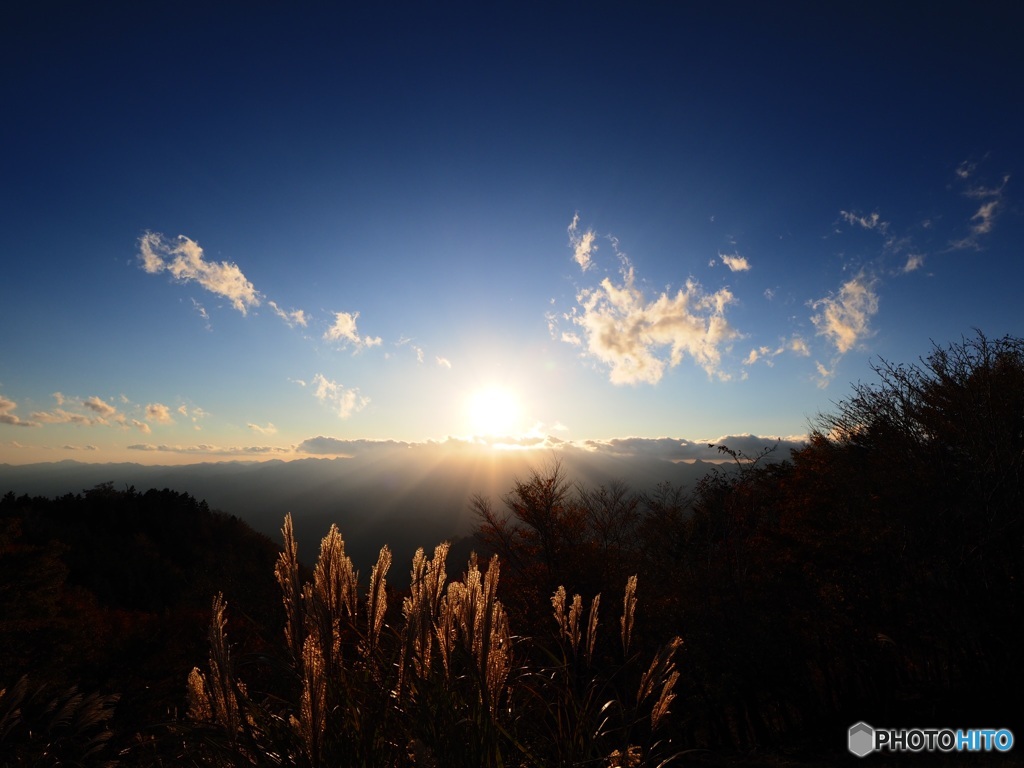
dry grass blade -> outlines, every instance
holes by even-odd
[[[275,567],[275,575],[282,592],[282,599],[286,614],[285,635],[287,644],[294,658],[300,658],[302,649],[302,630],[303,620],[300,602],[302,593],[299,577],[299,564],[291,514],[285,516],[282,532],[284,545]]]
[[[627,581],[624,595],[623,614],[620,620],[621,630],[621,639],[624,655],[628,656],[631,643],[637,599],[636,595],[637,583],[637,575],[632,575]]]

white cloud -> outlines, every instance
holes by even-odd
[[[341,439],[323,436],[319,436],[302,441],[296,448],[296,452],[317,455],[335,455],[350,456],[371,451],[392,451],[397,450],[404,451],[410,448],[413,444],[402,441],[362,439]],[[425,443],[421,445],[429,445]]]
[[[592,230],[587,230],[581,233],[579,229],[579,216],[578,211],[574,216],[568,228],[570,243],[574,250],[573,258],[585,273],[592,265],[592,252],[598,249],[594,243],[596,236]]]
[[[436,356],[435,359],[438,366],[449,369],[453,368],[451,362],[446,358],[440,356]]]
[[[966,198],[982,201],[978,208],[969,220],[969,234],[962,238],[952,241],[950,247],[954,250],[969,249],[980,250],[980,238],[991,233],[998,215],[1003,207],[1003,196],[1004,190],[1010,179],[1010,175],[1004,175],[998,186],[989,187],[982,185],[969,186],[963,193]],[[965,181],[974,174],[976,166],[965,161],[957,170],[957,176]]]
[[[303,310],[298,310],[286,311],[280,308],[278,304],[272,300],[267,303],[277,316],[284,320],[289,326],[293,327],[297,326],[307,327],[308,320]]]
[[[28,427],[37,427],[41,425],[37,422],[23,420],[13,412],[17,407],[16,402],[0,395],[0,424],[5,424],[13,426]]]
[[[924,265],[925,257],[923,254],[908,254],[907,260],[901,272],[907,273],[915,271]]]
[[[61,408],[57,408],[52,411],[37,411],[32,413],[32,418],[44,423],[67,423],[79,425],[90,425],[104,422],[79,414],[67,411]]]
[[[261,426],[254,423],[249,423],[247,426],[253,431],[265,435],[272,435],[277,433],[278,429],[272,423],[268,422],[266,426]]]
[[[93,396],[81,401],[84,406],[98,414],[101,419],[106,419],[112,417],[117,413],[117,409],[94,395]]]
[[[229,262],[209,262],[204,260],[203,250],[196,242],[180,234],[176,241],[167,239],[159,233],[146,233],[139,240],[141,258],[144,270],[148,273],[155,274],[166,271],[181,282],[195,281],[208,291],[228,299],[234,308],[245,315],[248,307],[260,306],[260,295],[243,274],[237,265]],[[201,313],[206,314],[198,304]]]
[[[738,335],[725,319],[725,308],[735,300],[727,288],[707,295],[698,282],[691,279],[671,297],[666,291],[649,302],[635,283],[634,269],[624,256],[623,261],[622,282],[617,284],[607,277],[595,288],[582,290],[576,299],[583,312],[571,314],[571,319],[581,330],[583,338],[564,334],[563,339],[572,343],[585,341],[586,353],[610,368],[610,381],[615,384],[657,383],[663,376],[666,366],[675,367],[687,353],[710,375],[725,379],[729,378],[721,369],[721,347]]]
[[[835,375],[835,365],[838,360],[832,362],[832,369],[829,368],[819,361],[815,362],[816,371],[818,376],[818,386],[823,389],[828,387],[829,384]]]
[[[877,230],[883,234],[887,232],[889,227],[889,223],[882,220],[876,211],[866,216],[860,215],[854,212],[849,212],[840,210],[840,217],[852,226],[859,226],[865,229],[872,230]]]
[[[992,229],[993,223],[1000,201],[998,200],[991,200],[982,204],[977,211],[971,218],[972,225],[971,230],[974,235],[979,235],[988,234]]]
[[[382,338],[368,336],[360,337],[357,328],[357,320],[360,314],[358,311],[353,313],[341,312],[336,312],[334,324],[324,335],[325,340],[342,342],[344,347],[351,343],[357,350],[378,346],[382,343]]]
[[[226,456],[231,455],[248,455],[291,454],[293,449],[273,446],[234,446],[228,447],[209,444],[184,445],[168,445],[164,444],[156,445],[144,443],[125,446],[129,450],[151,452],[161,452],[185,454],[202,454]]]
[[[788,351],[801,356],[809,356],[810,352],[806,342],[798,335],[784,341],[774,348],[763,346],[751,349],[743,364],[749,366],[763,360],[770,367],[774,366],[774,358]]]
[[[844,354],[870,334],[869,324],[872,317],[877,313],[879,304],[873,281],[862,273],[842,285],[838,294],[820,299],[811,303],[812,309],[821,310],[819,314],[812,316],[812,321],[817,328],[817,333],[824,336],[834,344],[840,354]]]
[[[139,419],[131,419],[131,424],[144,434],[151,434],[151,429],[148,424],[143,421],[137,420]]]
[[[741,256],[737,253],[731,255],[719,253],[719,256],[724,264],[733,272],[749,271],[751,267],[747,259]]]
[[[345,388],[336,382],[326,378],[323,374],[317,373],[314,377],[312,382],[315,387],[314,395],[320,402],[336,411],[339,417],[343,419],[349,418],[352,414],[361,410],[369,404],[370,399],[360,395],[358,388]]]
[[[171,416],[169,407],[159,403],[153,403],[146,406],[146,419],[152,422],[163,424],[173,424],[174,422]]]
[[[955,172],[958,177],[965,180],[969,178],[974,172],[978,164],[964,160],[958,167]]]

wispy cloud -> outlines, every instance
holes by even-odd
[[[0,394],[0,424],[23,427],[37,427],[41,425],[37,422],[23,420],[13,412],[17,407],[16,402]]]
[[[307,327],[308,323],[308,319],[304,311],[300,309],[288,311],[284,310],[275,302],[271,300],[267,302],[274,313],[292,327],[298,326]]]
[[[876,230],[883,234],[887,233],[889,229],[889,223],[881,219],[880,215],[877,211],[867,215],[862,215],[856,212],[849,212],[841,209],[840,214],[841,218],[848,224],[852,226],[858,226],[864,229],[871,230]]]
[[[774,359],[783,353],[788,352],[805,357],[810,356],[810,350],[804,339],[798,336],[794,336],[774,347],[762,346],[751,349],[743,364],[748,366],[762,361],[771,368],[774,364]]]
[[[587,355],[609,367],[609,380],[615,384],[658,383],[667,368],[677,366],[688,353],[710,376],[728,379],[721,367],[721,348],[738,335],[726,320],[725,310],[735,299],[727,288],[707,294],[696,280],[690,279],[673,296],[664,291],[650,301],[637,286],[634,268],[623,255],[623,265],[620,283],[606,277],[597,287],[581,290],[577,297],[578,307],[568,316],[579,329],[581,336],[568,332],[562,334],[562,341],[583,346]]]
[[[731,254],[725,254],[719,253],[719,256],[723,263],[733,272],[749,271],[751,268],[749,261],[738,253]]]
[[[273,423],[268,422],[265,426],[262,426],[254,423],[250,423],[247,425],[249,429],[257,433],[265,435],[272,435],[277,433],[278,429]]]
[[[334,324],[324,334],[324,340],[341,342],[343,346],[352,345],[356,351],[377,346],[382,343],[382,337],[360,336],[357,327],[357,320],[360,314],[358,311],[353,313],[341,312],[336,312]]]
[[[595,244],[596,234],[590,229],[580,232],[579,228],[579,216],[578,211],[574,216],[568,228],[569,239],[574,252],[573,258],[584,273],[592,266],[592,254],[598,248]]]
[[[352,414],[361,410],[369,404],[369,398],[362,396],[357,388],[346,388],[335,381],[329,379],[320,373],[318,373],[313,377],[314,395],[320,402],[335,411],[340,418],[345,419],[349,418]]]
[[[450,369],[452,368],[452,363],[446,357],[436,356],[435,359],[438,366]]]
[[[875,287],[874,280],[861,273],[842,285],[838,293],[812,302],[810,307],[819,312],[811,317],[818,334],[824,336],[834,344],[839,354],[845,354],[870,334],[870,320],[878,311],[879,302]]]
[[[908,255],[907,259],[901,271],[904,273],[909,273],[917,270],[923,266],[925,261],[925,256],[922,254],[912,254],[914,253]]]
[[[981,249],[981,239],[992,232],[996,219],[1004,207],[1004,191],[1010,179],[1010,175],[1003,175],[998,186],[990,186],[969,183],[974,176],[977,169],[977,164],[965,161],[957,168],[956,176],[968,184],[962,194],[969,199],[980,201],[979,206],[968,221],[969,232],[966,236],[955,240],[950,243],[951,250],[976,249]]]
[[[397,347],[409,347],[409,349],[413,351],[418,363],[424,363],[425,355],[423,348],[413,343],[412,339],[403,335],[393,345]]]
[[[139,239],[140,257],[144,270],[151,275],[166,271],[176,279],[184,282],[195,281],[208,291],[228,299],[234,308],[245,315],[248,308],[260,306],[260,295],[241,271],[237,265],[229,262],[210,262],[205,260],[203,250],[196,242],[181,234],[174,240],[167,239],[162,234],[148,232]]]

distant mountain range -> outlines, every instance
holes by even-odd
[[[283,518],[288,511],[293,515],[302,561],[312,562],[331,523],[337,524],[359,569],[366,575],[381,545],[388,543],[395,555],[395,568],[404,571],[416,547],[431,548],[440,541],[472,534],[475,522],[468,503],[474,494],[488,496],[500,507],[500,497],[510,489],[516,477],[527,478],[532,467],[543,468],[552,457],[524,451],[432,450],[397,448],[344,458],[283,461],[205,463],[175,466],[117,463],[97,464],[69,461],[23,465],[0,464],[0,492],[52,497],[79,492],[110,481],[118,490],[133,486],[139,491],[168,488],[206,501],[212,509],[235,515],[278,542]],[[577,451],[560,457],[568,477],[592,488],[619,479],[638,491],[649,491],[664,482],[691,487],[715,465],[707,462],[678,463],[651,457],[598,455]]]

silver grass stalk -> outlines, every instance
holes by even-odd
[[[326,702],[326,678],[324,672],[324,661],[316,634],[310,634],[305,639],[302,652],[303,674],[303,688],[301,693],[299,726],[301,735],[310,763],[315,766],[320,764],[323,736],[326,726],[327,709]]]
[[[657,701],[652,709],[651,718],[651,724],[652,730],[656,730],[662,719],[669,711],[669,706],[676,696],[674,689],[680,675],[678,671],[673,671],[665,680],[661,692]]]
[[[590,607],[586,640],[586,658],[588,666],[592,665],[593,652],[596,639],[599,616],[600,592],[593,599]]]
[[[682,644],[681,638],[675,636],[671,641],[661,648],[652,661],[650,666],[641,679],[636,698],[637,704],[641,706],[657,687],[661,686],[661,692],[652,709],[652,728],[656,728],[662,717],[667,713],[669,705],[675,697],[673,690],[679,676],[675,669],[675,653]]]
[[[387,607],[386,588],[386,575],[391,565],[392,557],[388,547],[384,546],[380,551],[377,562],[371,570],[370,583],[367,599],[367,643],[365,651],[367,657],[372,656],[375,651],[383,624]]]
[[[574,656],[577,652],[580,640],[580,618],[582,611],[582,599],[580,594],[574,595],[572,604],[569,611],[567,636],[571,646]]]
[[[223,631],[227,622],[224,617],[224,610],[227,606],[221,593],[213,598],[213,615],[210,621],[210,674],[209,679],[195,669],[188,677],[190,698],[195,700],[195,708],[189,700],[189,712],[194,711],[199,715],[206,715],[205,719],[218,723],[231,738],[237,733],[243,724],[239,716],[239,702],[234,689],[234,683],[231,667],[231,656],[227,646],[227,634]]]
[[[291,514],[285,516],[282,532],[284,546],[275,567],[275,575],[282,592],[282,599],[286,614],[285,631],[286,642],[295,659],[300,658],[302,649],[302,628],[303,620],[300,602],[302,593],[299,578],[299,564]]]
[[[554,613],[554,617],[559,626],[559,631],[560,635],[565,635],[567,631],[566,625],[565,606],[567,595],[565,588],[560,585],[552,596],[551,601]]]
[[[357,591],[358,577],[351,560],[346,554],[344,541],[336,525],[332,524],[327,536],[322,540],[320,554],[314,570],[314,585],[329,609],[331,616],[337,618],[344,616],[352,622],[356,618],[358,593]]]
[[[632,635],[637,599],[636,595],[637,583],[637,575],[632,575],[627,581],[624,595],[623,614],[620,620],[621,630],[621,638],[624,655],[628,656]]]

